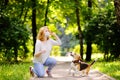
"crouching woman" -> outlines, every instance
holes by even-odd
[[[54,33],[49,31],[48,27],[46,26],[42,27],[39,29],[38,35],[37,33],[37,38],[35,46],[35,52],[33,60],[34,66],[35,67],[30,66],[30,73],[32,76],[37,75],[37,77],[44,77],[45,73],[47,73],[48,77],[52,77],[51,71],[56,64],[56,60],[55,59],[50,57],[50,53],[52,49],[53,46],[59,46],[61,45],[61,41],[59,37]],[[49,37],[50,35],[55,37],[55,40]],[[44,66],[48,66],[47,70],[45,72]]]

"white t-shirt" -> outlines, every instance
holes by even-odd
[[[39,63],[37,62],[44,63],[49,56],[52,48],[52,46],[59,45],[61,45],[61,40],[59,40],[59,39],[55,41],[56,40],[50,39],[48,40],[47,40],[46,44],[43,44],[40,40],[36,40],[35,49],[35,54],[36,54],[42,50],[46,50],[46,52],[45,53],[41,53],[39,57],[35,57],[34,55],[33,62],[34,63]]]

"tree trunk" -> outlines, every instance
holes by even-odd
[[[5,0],[5,6],[8,5],[9,0]]]
[[[114,57],[116,58],[120,58],[120,0],[114,0],[115,14],[116,14],[117,22],[117,29],[115,33],[117,37],[116,38],[116,47],[114,51]]]
[[[14,54],[15,54],[14,58],[15,62],[18,62],[17,58],[18,56],[18,51],[15,45],[14,50]]]
[[[120,0],[114,0],[115,11],[117,20],[117,24],[119,25],[120,28]]]
[[[88,42],[90,41],[87,42],[87,46],[86,57],[86,61],[90,61],[91,59],[92,47],[92,41]]]
[[[0,12],[5,9],[6,9],[7,6],[9,2],[9,0],[2,0],[0,3],[0,8],[1,6],[0,11]]]
[[[44,26],[46,26],[47,18],[49,5],[49,0],[47,0],[47,3],[45,15],[45,19]]]
[[[75,0],[76,10],[76,15],[78,28],[79,34],[80,47],[80,53],[82,60],[83,58],[83,37],[80,24],[80,18],[79,13],[80,15],[79,11],[79,7],[78,9],[79,4],[79,0]]]
[[[87,39],[87,43],[86,56],[86,61],[90,61],[91,60],[92,48],[92,42],[90,38]],[[91,15],[92,10],[91,12],[92,4],[92,0],[88,0],[88,10],[89,14],[88,17],[88,21],[89,19],[90,21]],[[90,37],[92,36],[88,35],[86,36]]]
[[[33,40],[33,56],[34,54],[35,49],[36,37],[37,33],[36,32],[36,7],[35,9],[36,5],[36,0],[32,0],[32,28]]]

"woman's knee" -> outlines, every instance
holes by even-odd
[[[52,58],[48,58],[45,63],[44,65],[47,66],[52,66],[56,65],[57,62],[56,59]]]
[[[53,64],[56,65],[57,62],[54,58]]]
[[[39,63],[35,63],[34,66],[35,71],[37,76],[40,77],[44,77],[45,73],[43,64]]]
[[[45,73],[41,72],[43,73],[38,73],[38,75],[37,76],[41,78],[44,77]]]
[[[52,65],[56,65],[57,62],[55,58],[54,60],[52,57],[50,64]]]

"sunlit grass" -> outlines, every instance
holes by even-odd
[[[120,61],[119,60],[113,61],[108,61],[108,62],[104,60],[104,59],[103,55],[105,54],[99,53],[92,53],[91,60],[92,58],[92,62],[93,60],[98,58],[98,61],[91,67],[94,69],[104,73],[116,79],[116,80],[120,80]],[[86,56],[84,54],[84,60]]]
[[[1,64],[0,67],[0,80],[29,80],[30,77],[29,72],[29,66],[32,64],[30,63],[21,63],[17,64]]]
[[[116,79],[116,80],[120,80],[120,61],[107,62],[103,61],[101,62],[96,62],[93,66],[94,69],[99,70],[99,71],[104,73]]]

